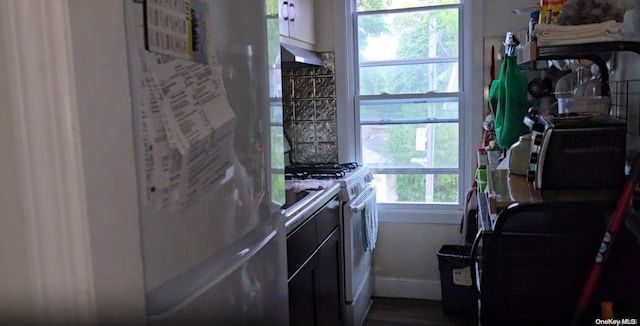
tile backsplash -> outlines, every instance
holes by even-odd
[[[290,155],[291,163],[316,163],[337,162],[338,151],[337,146],[336,94],[333,53],[322,53],[322,57],[325,63],[325,67],[282,67],[282,78],[284,133],[292,148]]]

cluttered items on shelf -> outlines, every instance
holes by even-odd
[[[625,24],[612,20],[600,23],[577,25],[540,24],[536,25],[534,32],[534,36],[537,40],[538,46],[562,45],[569,44],[577,44],[616,41],[622,39],[622,28]]]
[[[558,25],[574,25],[595,24],[613,20],[622,24],[626,12],[636,6],[633,0],[567,0],[561,5],[555,21]]]
[[[540,22],[533,29],[531,39],[537,39],[537,46],[547,46],[617,41],[622,39],[622,31],[625,12],[635,7],[635,3],[630,0],[581,0],[551,1],[541,0]]]

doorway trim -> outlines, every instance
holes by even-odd
[[[19,183],[17,187],[22,202],[25,230],[24,239],[26,246],[32,310],[37,323],[96,324],[95,286],[93,276],[83,161],[80,144],[78,110],[74,72],[68,0],[12,0],[0,2],[2,45],[7,67],[10,109],[15,133]]]

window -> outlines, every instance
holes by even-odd
[[[460,204],[461,175],[460,168],[462,124],[460,117],[463,104],[461,58],[461,23],[462,7],[459,0],[355,0],[354,26],[355,94],[356,123],[359,130],[362,162],[371,168],[378,191],[378,203],[435,204]]]

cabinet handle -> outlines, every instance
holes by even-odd
[[[289,19],[289,13],[288,9],[289,5],[288,1],[284,1],[281,8],[281,15],[283,19],[283,20],[288,21]]]
[[[295,5],[294,3],[290,3],[289,6],[291,10],[290,12],[290,16],[289,20],[292,22],[296,21],[295,20]]]

